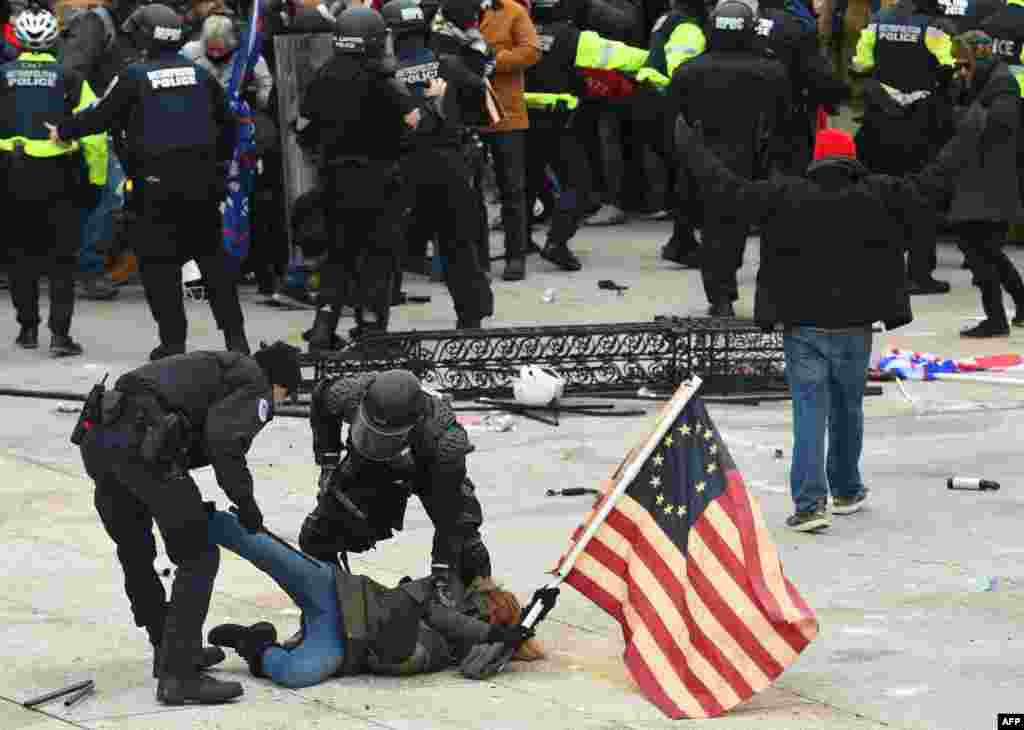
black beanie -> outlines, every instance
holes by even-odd
[[[264,345],[252,355],[257,362],[272,385],[280,385],[286,387],[290,394],[297,394],[301,383],[301,373],[298,360],[300,350],[282,341],[278,341],[269,346]]]

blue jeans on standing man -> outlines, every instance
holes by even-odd
[[[301,643],[291,650],[271,645],[262,655],[263,673],[276,683],[289,688],[300,688],[315,685],[331,677],[342,664],[345,648],[343,623],[339,608],[334,566],[302,555],[298,551],[281,544],[265,532],[251,533],[244,529],[233,514],[217,510],[210,518],[210,542],[232,551],[266,573],[289,595],[302,611],[303,635]]]
[[[79,253],[79,272],[85,274],[102,274],[105,270],[104,256],[99,253],[99,243],[109,244],[113,237],[113,212],[122,208],[124,203],[123,192],[121,188],[125,178],[121,165],[111,149],[108,158],[108,177],[99,204],[94,210],[84,212],[83,233]]]
[[[845,329],[825,329],[798,326],[788,329],[784,335],[786,374],[792,396],[794,447],[791,469],[791,491],[797,512],[811,512],[832,493],[832,497],[849,498],[856,497],[864,487],[859,468],[863,442],[863,400],[872,345],[871,326]],[[826,458],[826,431],[828,435]]]

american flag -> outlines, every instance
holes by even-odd
[[[741,476],[703,404],[694,396],[668,427],[655,430],[657,443],[613,507],[566,575],[566,581],[620,622],[626,643],[624,662],[646,696],[672,719],[718,717],[773,683],[818,633],[816,616],[785,576],[756,499],[748,493]],[[606,492],[573,536],[568,555],[611,496]]]

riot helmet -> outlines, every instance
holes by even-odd
[[[341,54],[363,56],[369,59],[378,59],[391,54],[391,35],[383,18],[379,12],[367,7],[353,7],[345,10],[338,16],[334,42],[336,52]]]
[[[387,26],[396,37],[412,34],[424,34],[428,26],[423,8],[418,0],[391,0],[383,5],[380,12]]]
[[[138,48],[151,53],[166,50],[176,50],[184,43],[183,19],[168,6],[159,4],[141,6],[131,14],[122,26],[122,31],[130,35]]]
[[[463,31],[479,28],[484,12],[492,7],[492,0],[442,0],[440,12],[444,19]]]
[[[420,382],[411,372],[404,370],[390,370],[377,375],[364,396],[350,428],[350,438],[352,446],[361,456],[374,461],[387,461],[402,452],[407,444],[410,431],[424,417],[428,395],[422,390]]]
[[[44,51],[52,49],[56,43],[59,35],[58,23],[54,15],[47,10],[37,6],[31,6],[18,14],[14,26],[15,37],[22,48],[28,51]]]
[[[562,22],[572,22],[580,26],[586,10],[586,0],[534,0],[531,7],[531,14],[534,21],[540,24],[552,24]]]
[[[758,10],[756,0],[721,0],[711,14],[709,21],[709,40],[708,45],[711,50],[742,50],[752,48],[758,21]]]

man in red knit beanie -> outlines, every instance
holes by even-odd
[[[813,159],[817,161],[827,157],[845,157],[851,159],[856,159],[857,153],[854,137],[841,129],[827,128],[819,131],[816,137]]]

